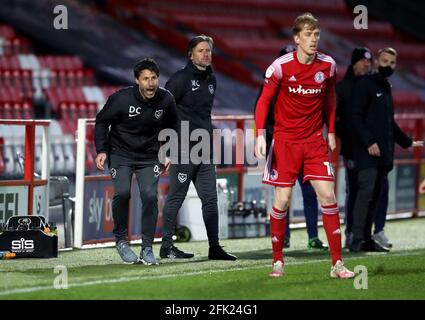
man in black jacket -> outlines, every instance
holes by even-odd
[[[351,139],[350,110],[352,99],[351,93],[355,83],[360,77],[369,73],[371,68],[371,62],[372,56],[368,48],[355,48],[352,53],[351,58],[351,63],[347,69],[346,73],[343,79],[336,84],[336,99],[337,97],[336,122],[335,126],[336,134],[340,140],[340,153],[343,158],[346,175],[346,190],[345,213],[345,234],[347,239],[350,238],[353,215],[354,202],[357,191],[357,177],[352,154]],[[346,241],[346,245],[349,243]]]
[[[177,106],[177,112],[181,123],[179,135],[180,139],[179,164],[173,162],[170,169],[170,188],[163,211],[164,215],[163,237],[160,253],[160,258],[193,258],[193,254],[183,252],[173,245],[172,238],[176,226],[177,214],[186,196],[191,181],[193,181],[202,203],[203,218],[209,243],[209,251],[208,258],[216,260],[236,260],[235,256],[225,252],[219,244],[218,233],[218,213],[215,166],[212,159],[212,136],[213,131],[211,119],[211,113],[216,87],[216,80],[211,67],[213,41],[211,37],[200,35],[190,40],[188,47],[189,60],[185,68],[178,71],[168,80],[165,87],[174,95]],[[190,133],[198,129],[208,132],[209,153],[203,152],[200,161],[193,161],[192,147],[198,142],[190,141],[188,150],[182,146],[188,143],[183,136],[182,133],[184,125],[188,125]]]
[[[158,87],[159,69],[156,63],[151,59],[144,59],[136,63],[133,70],[137,85],[123,89],[111,95],[103,108],[96,116],[95,135],[95,142],[97,154],[96,165],[99,170],[104,170],[104,165],[107,160],[115,191],[112,204],[114,227],[113,231],[117,245],[118,252],[125,263],[135,263],[140,261],[148,265],[157,264],[152,247],[158,212],[157,201],[157,186],[160,173],[168,168],[169,160],[159,159],[158,154],[160,147],[158,136],[161,130],[167,128],[177,129],[178,122],[174,98],[169,91]],[[130,248],[127,240],[129,204],[132,175],[136,175],[142,202],[142,246],[139,259]]]
[[[390,83],[388,81],[396,66],[397,52],[392,48],[384,48],[379,51],[376,59],[377,73],[364,77],[356,82],[352,94],[357,98],[352,101],[352,113],[351,122],[353,131],[352,142],[352,153],[357,174],[358,189],[353,212],[352,240],[349,244],[350,251],[388,251],[389,249],[378,244],[372,238],[372,226],[376,205],[380,195],[384,177],[392,170],[393,164],[395,141],[404,148],[422,146],[424,141],[414,141],[401,131],[394,119],[394,109]]]

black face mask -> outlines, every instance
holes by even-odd
[[[384,66],[386,67],[380,66],[378,68],[378,72],[383,76],[381,77],[387,78],[391,76],[393,74],[394,70],[394,69],[389,66]]]

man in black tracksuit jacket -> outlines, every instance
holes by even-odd
[[[351,143],[352,135],[350,115],[351,103],[356,98],[352,96],[352,90],[356,81],[362,76],[370,72],[372,56],[368,48],[356,48],[352,51],[351,62],[347,70],[343,79],[336,84],[336,121],[335,126],[336,134],[340,140],[340,153],[343,158],[345,168],[346,186],[345,213],[345,231],[346,239],[350,238],[353,215],[353,209],[357,191],[357,176],[354,164]],[[349,241],[346,240],[346,247]]]
[[[136,263],[139,259],[129,247],[127,242],[129,203],[133,172],[136,176],[142,202],[142,249],[140,255],[140,260],[147,265],[157,264],[152,251],[152,246],[158,214],[157,186],[160,173],[165,169],[158,157],[160,146],[158,135],[161,130],[167,128],[177,129],[178,123],[174,98],[168,90],[158,87],[159,68],[152,59],[144,59],[135,64],[134,71],[137,85],[120,90],[109,97],[104,107],[96,116],[95,135],[95,142],[97,154],[96,163],[98,169],[103,171],[105,161],[107,160],[115,191],[112,204],[112,209],[114,224],[113,232],[117,243],[117,249],[122,259],[127,263]],[[169,166],[166,161],[165,166]]]
[[[388,251],[388,248],[382,247],[372,240],[372,226],[376,205],[380,195],[384,177],[393,169],[394,147],[395,142],[404,148],[422,146],[423,141],[412,141],[398,126],[394,119],[394,109],[390,83],[388,81],[396,66],[396,51],[390,47],[379,50],[376,62],[378,72],[368,76],[364,76],[356,82],[352,93],[355,98],[352,102],[351,115],[351,123],[353,131],[352,140],[352,153],[355,167],[357,171],[358,189],[353,212],[352,240],[348,247],[352,251]]]
[[[170,168],[170,188],[163,211],[164,217],[163,235],[160,258],[192,258],[193,254],[184,252],[173,246],[172,237],[175,230],[178,212],[186,196],[191,181],[193,181],[202,203],[203,218],[207,233],[209,244],[209,259],[224,260],[235,260],[236,257],[225,252],[219,244],[218,233],[218,213],[215,166],[212,159],[212,130],[211,113],[216,87],[216,80],[211,68],[211,53],[213,45],[212,38],[203,35],[193,38],[188,45],[189,61],[184,69],[177,71],[168,81],[165,86],[175,97],[179,119],[181,123],[179,135],[179,164],[175,163],[175,158]],[[189,151],[183,146],[189,143],[182,134],[184,125],[189,125],[190,134],[195,129],[202,129],[208,132],[209,138],[210,154],[201,154],[201,159],[189,159],[190,151],[197,142],[190,142]]]

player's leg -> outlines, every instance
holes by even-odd
[[[142,242],[140,256],[142,262],[147,265],[158,264],[152,250],[153,241],[155,232],[158,214],[158,194],[157,194],[159,175],[159,165],[153,165],[155,166],[137,167],[135,173],[139,188],[142,205]]]
[[[218,209],[217,200],[216,177],[215,164],[200,164],[196,173],[193,178],[194,184],[202,204],[202,211],[204,223],[206,228],[209,245],[209,251],[208,258],[212,260],[237,260],[236,256],[225,252],[219,244],[219,239],[218,234],[219,230]]]
[[[332,258],[332,264],[334,265],[336,261],[341,260],[341,237],[339,215],[339,211],[334,191],[334,181],[316,180],[310,180],[311,183],[317,195],[317,197],[321,206],[322,214],[323,225],[326,233],[329,245]]]
[[[263,183],[271,184],[275,186],[275,195],[272,209],[270,215],[270,231],[272,243],[273,255],[273,269],[269,276],[281,276],[283,273],[283,255],[282,251],[284,246],[285,234],[287,223],[287,217],[292,190],[295,183],[302,164],[302,145],[295,143],[288,143],[277,140],[273,142],[273,150],[269,156],[263,177]]]
[[[163,234],[162,243],[160,251],[160,258],[189,258],[193,257],[193,254],[184,252],[176,248],[173,244],[172,237],[175,231],[177,220],[178,211],[179,211],[185,198],[193,176],[198,166],[191,164],[172,164],[170,168],[169,175],[170,182],[169,185],[170,189],[163,209]]]
[[[319,202],[321,206],[323,224],[327,238],[332,261],[331,277],[346,278],[354,277],[354,273],[346,269],[342,261],[341,252],[341,234],[339,216],[339,210],[334,191],[334,172],[328,156],[328,147],[325,141],[321,139],[314,142],[304,144],[304,181],[309,180],[314,188]]]
[[[135,263],[139,260],[137,256],[130,248],[127,240],[128,226],[129,203],[131,188],[131,179],[133,171],[132,170],[130,160],[116,155],[110,155],[109,162],[110,173],[112,178],[112,182],[114,187],[114,195],[112,203],[112,210],[114,225],[113,233],[116,241],[116,247],[120,256],[125,263]]]
[[[322,210],[322,218],[323,224],[327,237],[333,265],[339,260],[341,260],[341,237],[339,217],[339,210],[336,199],[334,189],[334,176],[333,169],[328,156],[328,147],[325,140],[321,139],[313,142],[303,144],[304,162],[304,182],[309,180],[315,191]]]
[[[342,262],[341,247],[341,234],[339,216],[339,210],[334,191],[334,181],[318,180],[310,180],[316,192],[320,204],[321,204],[323,224],[328,241],[330,252],[332,259],[331,277],[340,278],[351,278],[355,276],[355,274],[347,269]]]
[[[270,234],[272,243],[273,259],[273,266],[272,271],[269,275],[273,277],[278,277],[283,275],[283,249],[284,245],[286,228],[287,224],[287,218],[290,200],[292,191],[292,187],[275,187],[275,196],[272,209],[270,215]]]
[[[322,242],[318,237],[318,229],[317,225],[319,212],[318,208],[318,204],[316,194],[314,189],[310,183],[303,183],[303,175],[300,174],[298,178],[299,183],[301,188],[303,198],[303,202],[304,212],[307,230],[308,236],[308,248],[313,249],[319,249],[326,250],[328,249],[327,245]]]

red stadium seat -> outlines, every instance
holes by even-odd
[[[89,69],[84,69],[83,85],[94,85],[95,83],[95,75],[93,70]]]
[[[88,106],[88,111],[87,118],[95,118],[97,114],[97,104],[95,103],[89,103]]]
[[[21,103],[17,102],[16,102],[12,104],[12,114],[14,119],[23,119],[23,116],[22,107]]]
[[[3,155],[3,151],[4,139],[3,137],[0,137],[0,175],[2,175],[4,173],[5,167]]]
[[[76,70],[75,73],[74,79],[75,83],[75,87],[76,86],[80,87],[84,85],[84,71],[82,70]]]
[[[77,107],[76,103],[73,103],[73,102],[69,104],[68,107],[69,108],[68,111],[69,118],[67,119],[74,120],[76,121],[79,118],[78,113]]]
[[[14,30],[11,26],[3,24],[0,24],[0,37],[7,39],[10,39],[16,37],[16,34]]]
[[[58,120],[58,122],[61,128],[63,133],[66,134],[70,133],[70,131],[68,126],[68,122],[65,118],[65,120],[62,118]]]
[[[88,104],[86,103],[82,103],[82,102],[78,104],[78,118],[88,118]]]
[[[397,90],[393,91],[393,96],[395,107],[413,107],[420,106],[424,104],[422,100],[421,101],[421,97],[416,91],[410,90]]]
[[[30,103],[26,102],[25,101],[22,105],[23,120],[24,119],[33,119],[33,112],[32,105]]]
[[[14,119],[13,113],[12,111],[12,107],[10,103],[6,102],[7,103],[3,103],[2,112],[2,118],[5,119]]]

